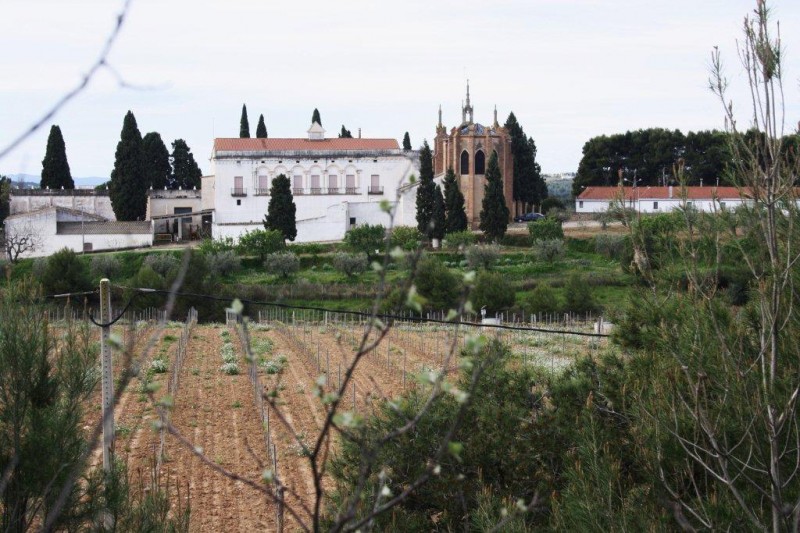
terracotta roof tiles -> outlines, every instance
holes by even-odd
[[[327,151],[364,151],[387,150],[399,150],[400,147],[396,139],[334,138],[315,140],[304,138],[216,138],[214,144],[214,152],[258,152],[281,151],[308,151],[312,150]]]

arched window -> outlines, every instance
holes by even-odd
[[[463,175],[469,174],[469,156],[467,150],[462,151],[460,159],[460,173]]]
[[[485,174],[485,155],[482,150],[478,150],[475,155],[475,175],[481,175]]]

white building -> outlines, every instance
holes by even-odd
[[[26,189],[12,188],[10,192],[9,205],[9,214],[13,215],[32,212],[51,207],[59,207],[83,212],[101,217],[107,220],[115,220],[115,215],[113,211],[108,191],[86,190],[81,189],[67,190],[35,189]]]
[[[395,225],[416,224],[413,218],[416,190],[405,186],[412,174],[418,174],[418,152],[401,150],[396,139],[338,138],[325,138],[325,130],[317,123],[313,123],[306,138],[215,138],[211,159],[212,176],[202,178],[202,209],[214,209],[212,232],[214,239],[229,237],[236,239],[247,231],[263,228],[263,221],[267,210],[272,179],[282,174],[290,179],[296,208],[297,234],[296,242],[341,240],[349,228],[366,223],[389,225],[389,216],[379,207],[382,200],[389,201],[395,212]]]
[[[701,211],[711,211],[723,208],[734,208],[748,200],[737,187],[676,187],[648,186],[630,187],[608,186],[588,186],[576,199],[576,213],[597,213],[607,211],[612,204],[618,205],[622,204],[626,207],[644,213],[658,213],[671,211],[683,205],[685,200],[686,205]]]

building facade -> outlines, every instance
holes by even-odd
[[[454,170],[461,191],[465,198],[465,208],[469,225],[475,230],[478,226],[486,182],[485,173],[488,162],[493,152],[497,153],[499,166],[503,181],[503,187],[506,205],[512,218],[516,213],[513,198],[513,162],[510,138],[505,128],[499,125],[497,118],[497,109],[494,110],[494,120],[490,127],[473,121],[473,108],[470,101],[469,84],[467,84],[466,102],[462,107],[462,122],[448,132],[442,121],[441,106],[434,144],[434,175],[437,182],[441,183],[448,169]]]
[[[413,196],[401,193],[401,186],[409,181],[410,175],[419,173],[418,152],[401,150],[396,139],[340,138],[326,138],[324,128],[314,122],[304,138],[215,138],[211,159],[212,177],[203,179],[202,208],[214,210],[212,229],[213,238],[238,238],[247,231],[262,229],[269,202],[272,182],[281,173],[289,178],[296,207],[297,242],[341,240],[348,229],[361,224],[389,224],[389,216],[381,207],[381,202],[386,199],[397,215],[393,224],[406,225],[403,204],[413,200]],[[206,196],[214,200],[207,202]]]
[[[643,213],[659,213],[672,211],[684,205],[708,212],[723,208],[732,209],[748,201],[746,190],[741,190],[736,187],[707,187],[692,186],[683,188],[670,186],[665,187],[653,186],[630,187],[608,186],[589,186],[584,189],[575,201],[576,213],[597,213],[604,212],[614,205],[625,207]]]

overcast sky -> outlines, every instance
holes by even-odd
[[[469,77],[476,121],[490,125],[495,104],[502,124],[512,109],[527,133],[534,138],[543,172],[576,171],[583,144],[592,136],[648,127],[678,128],[684,131],[723,127],[721,106],[707,88],[711,48],[720,46],[740,109],[747,110],[743,74],[735,52],[744,15],[754,8],[755,0],[409,0],[391,3],[374,0],[295,1],[244,0],[135,0],[109,62],[126,83],[148,89],[122,88],[112,73],[103,70],[85,91],[53,119],[62,129],[73,176],[109,176],[125,112],[132,109],[142,134],[157,130],[168,145],[177,137],[187,141],[204,173],[208,172],[213,137],[237,137],[242,102],[247,104],[253,137],[259,113],[264,113],[270,137],[303,137],[317,106],[329,136],[335,136],[343,123],[355,136],[360,126],[363,136],[401,138],[407,130],[415,147],[434,136],[439,103],[446,127],[460,123],[460,106]],[[4,50],[0,78],[0,150],[30,125],[66,91],[76,85],[97,56],[123,3],[110,0],[5,0],[0,3],[0,49]],[[786,119],[793,126],[800,118],[800,1],[776,0],[772,2],[785,47]],[[40,173],[49,125],[0,162],[0,174]]]

